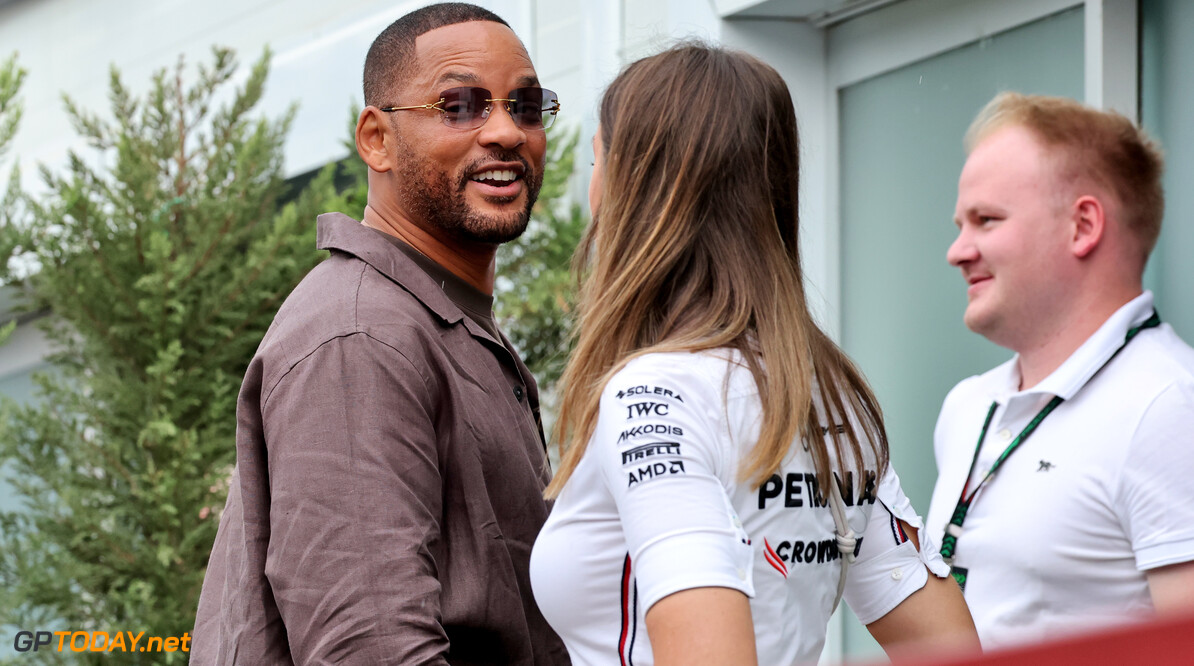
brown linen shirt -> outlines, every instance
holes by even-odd
[[[538,418],[538,393],[533,379],[504,337],[497,341],[457,308],[434,281],[399,249],[347,216],[331,213],[319,217],[319,245],[332,253],[304,279],[282,306],[249,367],[238,402],[237,465],[202,590],[190,656],[192,664],[567,664],[567,652],[535,606],[527,573],[532,544],[550,509],[541,494],[549,476]]]

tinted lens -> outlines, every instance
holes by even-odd
[[[446,126],[461,129],[474,129],[484,124],[491,110],[492,98],[490,91],[477,87],[458,87],[441,92],[442,103],[438,107],[443,110],[442,119]],[[526,87],[510,91],[508,99],[513,101],[498,100],[497,103],[505,104],[516,125],[526,130],[541,130],[551,126],[559,109],[558,98],[553,91],[535,87]]]
[[[446,90],[441,93],[444,124],[450,127],[465,129],[470,129],[478,127],[485,121],[486,115],[487,101],[491,96],[489,91],[482,88],[472,87],[462,87]]]
[[[526,130],[545,129],[551,125],[558,110],[558,100],[556,94],[550,90],[534,87],[514,89],[509,94],[509,98],[515,101],[509,103],[510,112],[516,124]]]

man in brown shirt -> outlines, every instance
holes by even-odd
[[[368,204],[362,224],[337,213],[319,217],[318,244],[332,255],[306,277],[282,306],[247,371],[238,404],[237,467],[202,590],[190,663],[515,664],[567,664],[567,653],[534,604],[527,573],[532,544],[549,510],[541,494],[548,477],[535,382],[492,318],[495,248],[523,232],[541,182],[545,150],[544,119],[554,115],[554,94],[542,89],[523,45],[501,18],[474,6],[454,3],[423,8],[396,21],[375,40],[365,64],[365,102],[356,130],[358,153],[370,168]]]

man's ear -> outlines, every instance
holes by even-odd
[[[358,154],[368,167],[372,170],[380,173],[390,171],[392,167],[392,157],[393,141],[388,138],[387,130],[389,126],[389,119],[376,106],[367,106],[360,113],[355,131],[355,138]]]
[[[1104,205],[1096,197],[1089,195],[1082,195],[1071,206],[1072,223],[1073,225],[1072,250],[1077,258],[1084,258],[1094,251],[1102,241],[1107,225]]]

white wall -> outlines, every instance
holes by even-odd
[[[350,106],[360,103],[360,72],[369,42],[390,22],[427,1],[343,0],[337,3],[289,0],[17,0],[0,5],[0,58],[16,50],[29,73],[22,94],[26,113],[10,154],[20,160],[27,184],[36,188],[36,164],[61,166],[70,147],[88,154],[67,120],[60,97],[65,91],[85,109],[106,113],[109,68],[115,66],[133,92],[144,91],[154,71],[174,67],[181,55],[191,67],[208,60],[212,44],[233,47],[244,65],[258,58],[267,44],[275,55],[261,112],[277,115],[296,102],[299,110],[286,146],[286,173],[297,175],[344,156]],[[682,38],[721,40],[760,56],[781,70],[792,86],[805,129],[806,165],[816,156],[822,105],[812,93],[824,88],[821,32],[794,22],[721,21],[713,2],[690,0],[476,0],[508,20],[527,45],[545,85],[559,92],[564,106],[562,122],[581,125],[584,157],[579,160],[585,180],[591,155],[586,144],[596,126],[595,105],[602,90],[624,64]],[[812,227],[820,212],[821,183],[816,169],[809,169],[806,217]],[[817,276],[819,264],[810,251],[810,273]],[[810,231],[808,252],[818,246],[818,235]]]
[[[350,106],[361,101],[361,71],[366,51],[373,38],[389,23],[427,1],[340,0],[334,3],[299,0],[16,0],[0,7],[0,58],[18,50],[21,65],[30,71],[22,93],[26,113],[12,149],[28,175],[37,163],[61,165],[68,148],[80,146],[66,118],[60,96],[65,90],[86,110],[106,111],[109,67],[115,65],[132,91],[144,91],[153,72],[176,65],[181,54],[190,66],[209,60],[212,44],[233,47],[244,65],[258,58],[267,44],[273,50],[273,66],[262,108],[266,114],[280,114],[294,101],[300,106],[286,149],[288,174],[302,173],[342,156]],[[501,14],[532,47],[533,14],[534,0],[481,0],[477,3]]]

